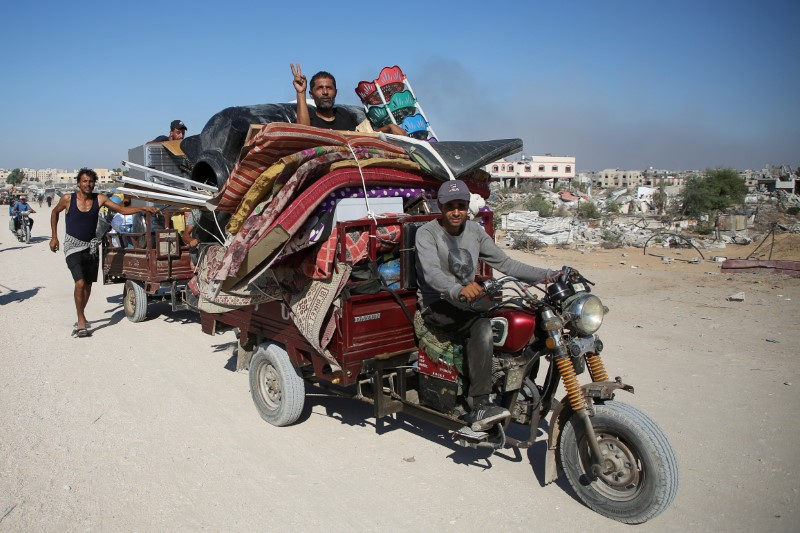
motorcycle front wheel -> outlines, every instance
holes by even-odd
[[[24,241],[26,244],[30,242],[30,228],[26,223],[23,230],[24,232]]]
[[[676,456],[667,437],[656,423],[644,413],[629,405],[613,401],[595,405],[595,415],[590,418],[603,456],[603,472],[597,477],[592,472],[591,455],[582,422],[574,415],[568,419],[561,434],[559,448],[561,465],[572,488],[586,505],[598,513],[623,523],[636,524],[643,523],[664,511],[671,503],[676,495],[679,478]]]

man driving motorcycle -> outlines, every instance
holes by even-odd
[[[510,258],[499,248],[478,223],[468,219],[470,192],[462,180],[448,180],[441,185],[437,198],[442,217],[420,227],[416,233],[416,268],[418,280],[418,300],[422,317],[428,327],[464,339],[467,370],[469,381],[468,396],[471,410],[464,418],[474,431],[481,431],[510,415],[507,410],[490,401],[493,342],[490,320],[487,316],[471,308],[468,304],[483,294],[483,289],[475,280],[478,260],[482,259],[491,267],[503,273],[531,283],[547,278],[553,271],[530,266]]]
[[[14,215],[15,227],[15,231],[19,231],[20,217],[18,215],[23,212],[27,211],[32,214],[36,212],[27,202],[27,198],[24,196],[20,196],[19,200],[15,203],[11,213]],[[30,217],[27,218],[29,228],[32,229],[33,223],[33,219]]]

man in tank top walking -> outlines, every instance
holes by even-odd
[[[77,173],[78,189],[75,193],[62,195],[51,214],[51,234],[50,249],[55,253],[59,248],[59,241],[57,235],[57,228],[60,212],[65,211],[66,230],[64,241],[64,250],[67,265],[72,274],[75,283],[74,298],[77,314],[77,320],[72,334],[83,338],[89,335],[88,324],[84,312],[90,296],[92,284],[97,278],[99,263],[99,254],[98,249],[100,242],[96,235],[100,207],[106,206],[109,210],[125,215],[143,212],[155,213],[158,208],[147,206],[123,206],[115,204],[106,195],[93,192],[97,181],[97,174],[91,169],[83,168]]]

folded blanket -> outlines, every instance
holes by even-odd
[[[460,340],[452,336],[447,335],[439,331],[433,331],[426,325],[419,311],[416,311],[414,318],[414,326],[419,348],[425,351],[425,352],[433,362],[443,362],[450,366],[455,366],[460,373],[463,373],[464,346]]]
[[[243,157],[236,165],[222,190],[207,203],[208,208],[233,213],[252,184],[269,166],[285,156],[319,146],[346,146],[374,148],[407,157],[403,148],[391,143],[381,140],[374,134],[340,132],[296,124],[274,122],[264,126],[242,149]]]
[[[335,146],[322,147],[322,146],[301,151],[282,158],[277,162],[270,166],[256,178],[243,197],[236,211],[228,223],[226,229],[230,234],[236,234],[260,201],[271,192],[275,183],[283,177],[293,175],[303,163],[327,153],[339,152],[349,155],[351,150],[347,147]]]
[[[253,305],[264,302],[283,299],[283,292],[276,282],[270,279],[262,278],[260,288],[250,288],[226,291],[220,290],[214,286],[209,274],[217,269],[225,253],[225,248],[220,245],[210,245],[201,258],[196,278],[196,284],[200,294],[198,306],[201,311],[215,313],[221,313],[249,305]]]

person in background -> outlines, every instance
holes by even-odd
[[[310,93],[315,105],[314,113],[310,113],[306,99],[307,80],[299,64],[290,64],[293,77],[293,83],[297,96],[297,123],[326,129],[355,131],[358,124],[357,119],[347,109],[340,107],[335,107],[335,99],[337,94],[336,81],[332,74],[321,70],[311,78],[311,88]],[[390,123],[376,130],[380,132],[406,136],[405,130],[399,126]]]
[[[199,247],[200,241],[198,237],[196,229],[199,223],[200,215],[200,210],[193,209],[184,212],[181,216],[183,218],[182,223],[183,228],[180,232],[180,236],[183,243],[189,247],[189,252],[192,266],[198,265],[199,257]]]
[[[124,246],[130,248],[134,246],[121,234],[130,233],[133,231],[133,215],[129,214],[115,213],[111,221],[111,226],[113,231],[120,236],[111,238],[115,246],[120,247]],[[124,206],[125,207],[130,206],[130,200],[123,196],[114,195],[109,198],[115,204]]]
[[[19,197],[19,199],[13,206],[11,210],[11,215],[15,217],[15,231],[19,230],[19,226],[20,218],[15,216],[23,212],[27,211],[31,213],[35,213],[31,205],[27,203],[27,199],[24,195]],[[33,223],[33,219],[29,216],[27,220],[30,229],[32,230]]]
[[[74,326],[73,335],[79,337],[87,337],[89,325],[84,312],[91,293],[92,283],[96,281],[99,265],[98,246],[100,242],[96,235],[100,208],[104,206],[115,213],[130,214],[145,212],[155,213],[158,208],[150,206],[137,207],[118,205],[110,200],[105,194],[93,193],[97,180],[97,175],[92,169],[82,168],[77,175],[78,189],[75,193],[62,195],[51,214],[51,235],[50,248],[55,254],[59,249],[59,241],[57,235],[59,212],[66,211],[66,228],[64,242],[64,251],[67,265],[72,274],[74,282],[74,298],[77,314],[77,321]]]
[[[180,120],[176,119],[170,123],[170,131],[168,136],[162,135],[155,138],[152,142],[160,142],[177,140],[181,140],[185,137],[185,133],[188,129],[184,123]]]

